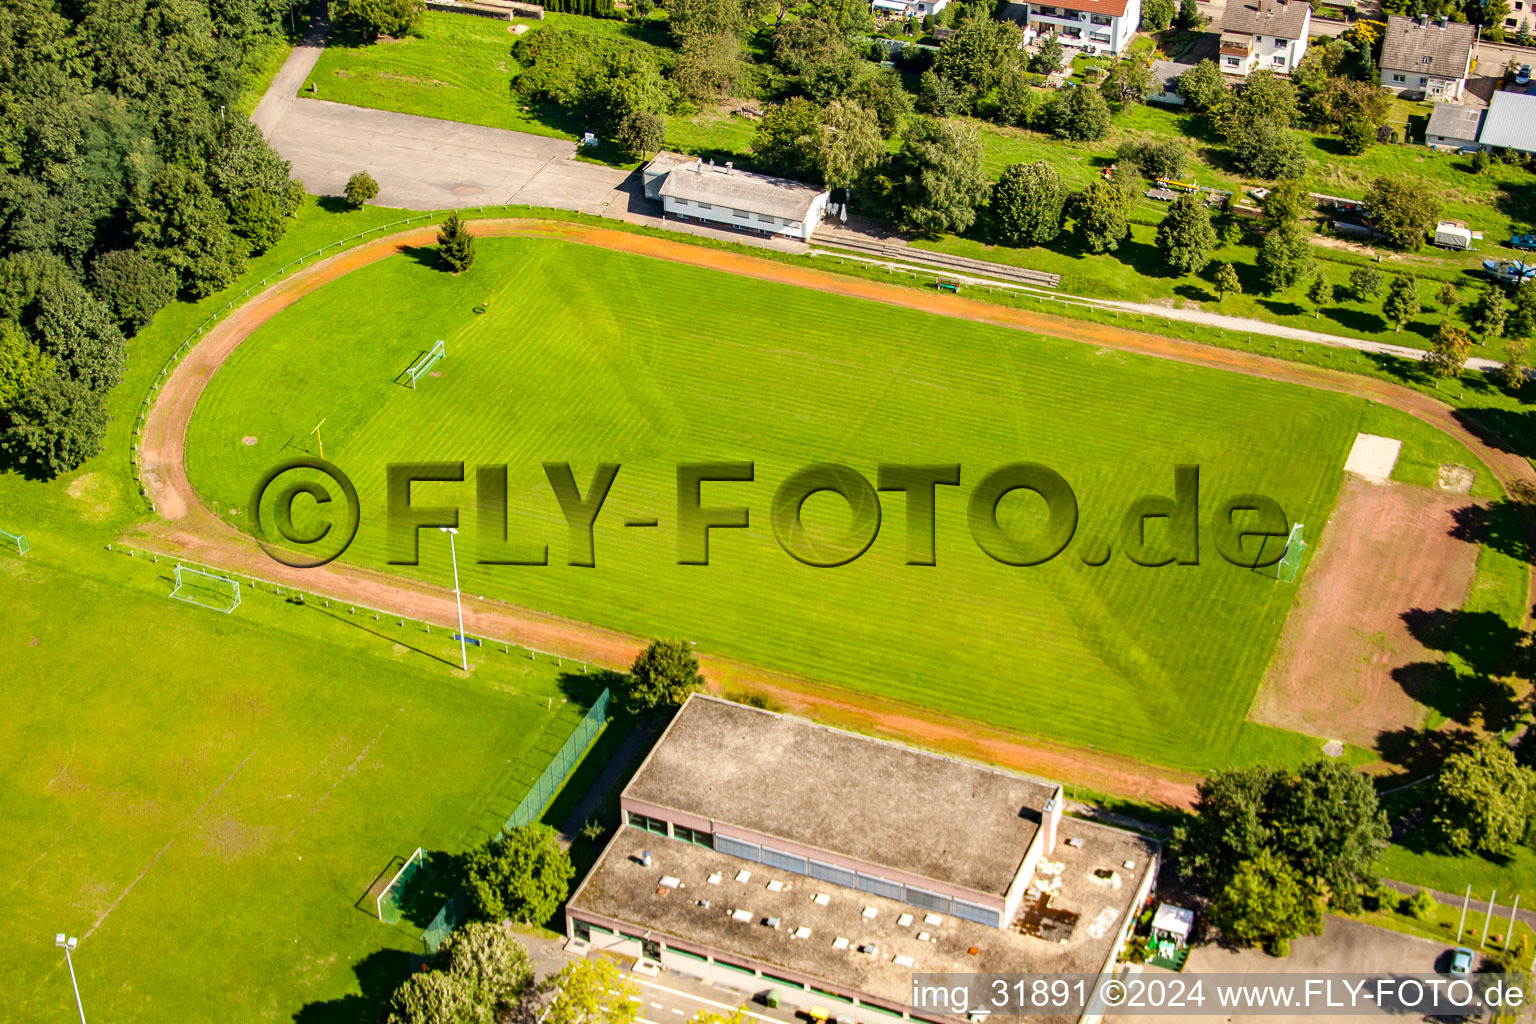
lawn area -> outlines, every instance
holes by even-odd
[[[91,1016],[123,1021],[217,1019],[287,1022],[302,1011],[329,1020],[376,1020],[380,998],[407,973],[432,901],[396,927],[379,922],[366,895],[376,878],[418,847],[454,854],[483,840],[514,807],[578,719],[586,692],[549,663],[488,652],[467,679],[452,667],[448,638],[246,588],[239,611],[229,616],[167,599],[172,568],[42,531],[25,558],[0,554],[0,644],[10,663],[0,701],[0,745],[7,753],[0,792],[0,852],[16,869],[0,897],[0,912],[21,939],[11,944],[7,1019],[21,1022],[62,1020],[74,1013],[69,980],[48,936],[62,930],[82,937],[75,968]],[[90,515],[91,492],[74,488],[65,498]]]
[[[596,127],[577,117],[549,105],[529,105],[511,91],[520,67],[511,54],[514,26],[536,31],[549,25],[593,33],[628,35],[660,50],[667,39],[665,30],[644,24],[547,12],[543,21],[516,19],[513,23],[441,12],[427,12],[420,35],[359,46],[334,40],[327,46],[300,94],[330,101],[573,140]],[[670,64],[670,50],[660,57]]]
[[[466,589],[641,633],[670,633],[755,662],[1032,731],[1191,768],[1220,763],[1231,747],[1290,598],[1268,578],[1211,561],[1184,569],[1142,569],[1119,560],[1092,570],[1070,555],[1118,537],[1119,518],[1134,495],[1170,492],[1173,463],[1200,463],[1209,502],[1236,490],[1270,493],[1299,521],[1325,522],[1348,445],[1368,407],[1350,399],[549,241],[486,240],[474,270],[455,279],[407,256],[379,262],[286,309],[240,350],[213,381],[191,425],[189,471],[214,509],[244,508],[254,478],[321,417],[327,418],[327,453],[354,476],[366,507],[379,507],[384,462],[431,457],[511,464],[511,536],[551,543],[551,567],[461,566]],[[763,519],[773,487],[793,469],[815,461],[844,461],[872,477],[878,461],[961,461],[968,485],[996,466],[1021,459],[1047,463],[1071,481],[1083,509],[1077,545],[1050,565],[1010,571],[982,556],[968,535],[957,498],[939,495],[938,567],[904,567],[900,542],[891,538],[837,573],[801,567],[776,547]],[[673,461],[754,459],[758,483],[709,485],[705,502],[754,504],[757,530],[714,536],[712,569],[677,566],[673,541],[622,529],[620,516],[666,512],[676,505]],[[569,457],[583,486],[597,460],[624,464],[596,533],[598,571],[566,568],[565,529],[538,462]],[[443,375],[411,394],[392,380],[436,337],[448,340]],[[347,557],[372,566],[385,561],[384,529],[368,520]],[[472,485],[418,485],[419,501],[471,503]],[[807,505],[812,531],[841,523],[832,499]],[[1033,512],[1021,501],[1003,514],[1024,523]],[[429,565],[417,571],[437,579],[440,559],[427,546]],[[327,359],[314,359],[315,338],[326,338]],[[1198,412],[1179,396],[1201,393]],[[472,312],[489,294],[491,313]]]

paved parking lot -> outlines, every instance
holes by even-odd
[[[1285,973],[1428,973],[1448,968],[1449,945],[1402,934],[1344,918],[1327,916],[1322,937],[1306,937],[1293,941],[1289,958],[1274,958],[1258,950],[1229,950],[1207,945],[1193,950],[1182,977],[1191,979],[1201,974],[1248,974],[1261,981],[1263,975]],[[1293,1024],[1305,1018],[1296,1015],[1248,1014],[1195,1019],[1241,1020],[1247,1024]],[[1107,1024],[1168,1024],[1179,1016],[1126,1014],[1106,1016]],[[1385,1020],[1417,1020],[1417,1017],[1362,1015],[1330,1015],[1323,1019],[1336,1024],[1380,1024]],[[1146,966],[1144,975],[1172,977],[1174,972]]]
[[[337,195],[351,174],[364,169],[380,184],[379,205],[427,209],[522,203],[576,210],[597,215],[622,216],[628,197],[617,191],[631,172],[576,160],[574,143],[564,140],[302,98],[293,101],[268,131],[271,144],[293,164],[293,171],[311,193]]]

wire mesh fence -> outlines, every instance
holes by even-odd
[[[509,829],[535,822],[566,781],[583,755],[606,723],[611,691],[605,688],[507,820],[504,827]]]
[[[606,724],[611,692],[605,688],[553,757],[534,784],[506,821],[503,828],[510,829],[535,822],[567,781],[581,759]],[[427,954],[435,954],[453,931],[467,920],[470,910],[469,896],[461,885],[424,929],[422,939]]]

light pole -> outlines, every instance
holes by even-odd
[[[73,971],[71,953],[76,947],[78,943],[78,939],[74,937],[68,937],[63,933],[57,933],[55,940],[56,946],[64,950],[74,992],[80,1016],[81,1024],[86,1024],[86,1019],[84,1013],[77,982]]]
[[[454,528],[446,527],[439,527],[440,531],[449,534],[451,560],[453,565],[454,585],[459,625],[459,637],[461,645],[461,667],[467,673],[467,646],[464,631],[462,607],[456,563],[456,555],[454,539],[458,531]]]

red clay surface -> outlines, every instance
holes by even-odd
[[[411,247],[434,243],[436,228],[422,228],[360,245],[291,275],[239,307],[190,351],[166,382],[146,421],[140,458],[144,483],[164,520],[131,529],[127,539],[143,546],[446,626],[455,620],[452,591],[418,584],[369,569],[334,563],[319,569],[295,570],[268,559],[251,538],[211,515],[188,481],[185,466],[185,438],[191,415],[209,379],[233,349],[278,311],[348,272]],[[567,223],[510,219],[473,222],[476,235],[546,237],[606,248],[1097,345],[1362,396],[1404,410],[1468,444],[1506,486],[1516,480],[1536,482],[1536,474],[1523,459],[1488,444],[1461,425],[1447,406],[1390,383],[1105,325],[1076,321],[783,264],[757,257],[608,229]],[[1004,732],[922,708],[860,694],[704,653],[700,659],[714,683],[769,691],[795,710],[929,747],[982,757],[995,763],[1056,778],[1101,791],[1179,807],[1193,801],[1195,777],[1112,755]],[[466,630],[600,665],[626,667],[643,644],[642,638],[496,601],[465,598]]]
[[[1421,487],[1371,484],[1346,473],[1337,507],[1322,536],[1322,546],[1305,577],[1265,680],[1256,698],[1251,717],[1259,722],[1374,748],[1381,733],[1421,722],[1425,711],[1393,675],[1411,665],[1442,662],[1443,656],[1423,646],[1408,630],[1403,615],[1414,610],[1460,609],[1473,579],[1478,546],[1451,536],[1457,522],[1451,513],[1472,503],[1469,498]]]

